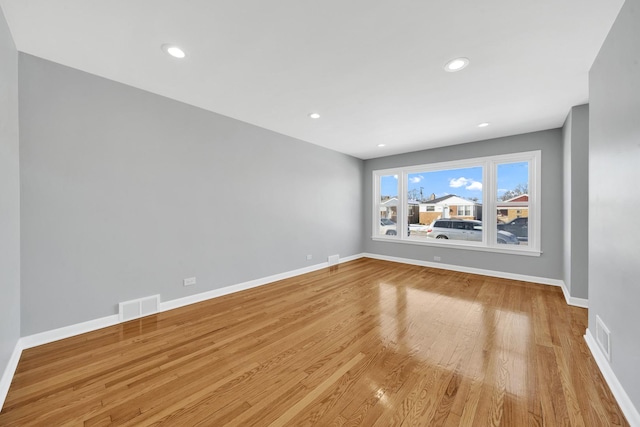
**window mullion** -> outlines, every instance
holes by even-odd
[[[397,232],[398,238],[402,240],[406,239],[406,232],[408,225],[407,221],[408,189],[407,180],[408,182],[408,173],[406,170],[398,171],[399,196],[398,197],[398,211]]]
[[[493,161],[487,161],[485,165],[486,175],[486,189],[485,193],[486,201],[486,216],[483,217],[483,229],[485,230],[486,246],[493,246],[496,241],[497,231],[496,225],[497,221],[497,202],[496,198],[497,190],[496,186],[497,174],[497,164]]]

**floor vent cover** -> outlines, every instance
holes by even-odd
[[[596,340],[599,346],[608,360],[610,360],[611,355],[610,350],[610,332],[601,319],[597,314],[596,316]]]
[[[160,302],[160,295],[155,295],[134,300],[127,301],[119,303],[119,315],[120,321],[126,321],[145,316],[159,312]]]

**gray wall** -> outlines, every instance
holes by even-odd
[[[47,61],[20,54],[20,109],[22,212],[22,335],[27,335],[116,313],[118,302],[159,293],[163,301],[170,300],[327,261],[327,255],[338,254],[342,257],[361,253],[362,183],[363,161],[298,140]],[[196,276],[196,286],[184,288],[181,279]]]
[[[20,334],[20,228],[19,157],[18,120],[18,55],[1,9],[0,10],[0,376],[2,375]]]
[[[564,281],[572,297],[587,299],[588,295],[588,185],[588,155],[589,133],[589,108],[587,104],[571,108],[563,128],[563,156],[564,168],[563,172],[564,206],[563,212],[564,234]]]
[[[556,279],[562,279],[563,274],[562,207],[562,134],[560,129],[551,130],[434,149],[374,159],[365,161],[364,180],[364,203],[363,208],[366,213],[364,223],[364,251],[371,253],[419,260],[432,261],[434,256],[441,256],[441,263]],[[539,257],[535,257],[447,248],[375,241],[371,240],[372,218],[372,170],[440,162],[493,155],[529,151],[542,149],[542,224],[541,247],[543,254]]]
[[[590,72],[589,215],[589,296],[590,300],[589,329],[595,335],[595,316],[599,315],[611,332],[611,367],[635,406],[640,409],[640,300],[640,228],[634,222],[640,209],[639,185],[640,181],[640,24],[640,0],[627,0],[602,47]]]

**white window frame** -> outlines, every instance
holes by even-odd
[[[475,158],[404,167],[393,168],[373,171],[373,222],[372,239],[378,241],[442,247],[524,255],[529,256],[541,256],[541,150]],[[529,162],[528,191],[529,201],[521,204],[529,209],[528,220],[529,226],[528,245],[506,245],[497,243],[497,227],[484,227],[483,240],[479,242],[455,241],[418,238],[409,236],[399,230],[407,230],[407,189],[408,175],[421,172],[430,172],[475,167],[482,167],[482,182],[483,186],[482,205],[483,224],[497,224],[497,207],[498,203],[497,172],[498,165],[519,162]],[[393,236],[379,235],[379,222],[380,178],[389,175],[398,175],[397,235]]]

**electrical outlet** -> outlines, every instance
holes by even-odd
[[[185,278],[183,281],[183,286],[188,286],[195,285],[196,283],[196,277],[193,277],[189,278]]]
[[[434,261],[438,261],[437,262],[441,261],[441,257],[439,256],[434,256]]]
[[[310,254],[309,253],[306,257],[307,260],[312,260],[312,255]]]

